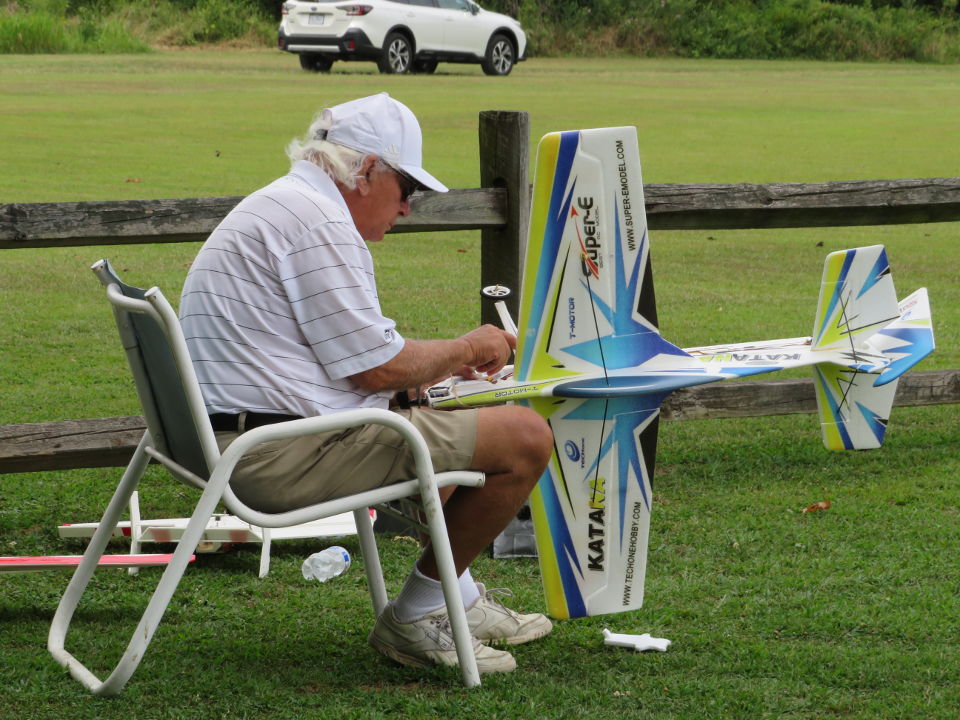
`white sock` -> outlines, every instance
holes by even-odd
[[[422,574],[416,564],[393,604],[394,613],[398,622],[407,623],[420,619],[445,605],[441,583]]]
[[[471,576],[469,566],[459,578],[459,582],[464,608],[469,609],[480,597],[477,585]]]
[[[393,609],[397,620],[403,624],[418,620],[435,611],[444,607],[445,603],[441,583],[426,576],[415,565],[399,594],[393,603]],[[479,597],[479,591],[468,569],[458,578],[465,608],[470,607]]]

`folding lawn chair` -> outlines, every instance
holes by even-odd
[[[465,471],[435,473],[426,443],[409,420],[381,409],[361,409],[258,427],[239,436],[221,455],[208,417],[176,313],[157,287],[144,291],[122,283],[104,259],[91,268],[106,288],[134,379],[148,428],[137,448],[63,596],[51,624],[47,646],[54,658],[96,695],[117,695],[138,667],[211,516],[220,503],[244,521],[263,528],[285,527],[353,511],[375,615],[379,615],[388,602],[374,533],[368,515],[370,506],[392,514],[384,505],[407,498],[418,498],[426,524],[409,518],[431,537],[465,686],[479,686],[480,681],[437,488],[453,485],[482,486],[484,474]],[[73,616],[122,513],[151,459],[163,464],[176,478],[202,491],[191,518],[119,662],[103,682],[65,648],[65,638]],[[284,513],[262,513],[238,501],[228,483],[238,459],[261,443],[364,424],[383,424],[400,433],[413,449],[418,478]]]

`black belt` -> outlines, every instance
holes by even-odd
[[[244,424],[244,430],[250,430],[256,427],[299,419],[303,416],[247,412]],[[239,426],[240,414],[214,413],[209,416],[212,427],[215,431],[226,431],[239,432]]]

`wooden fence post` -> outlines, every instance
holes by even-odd
[[[506,226],[496,229],[481,230],[481,287],[500,283],[509,287],[514,292],[506,302],[515,321],[518,317],[521,270],[529,219],[530,204],[529,185],[529,116],[527,112],[507,111],[481,111],[479,119],[480,187],[505,188],[507,193]],[[481,320],[485,323],[500,324],[492,303],[481,303]]]

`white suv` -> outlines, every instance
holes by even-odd
[[[328,72],[335,60],[375,60],[382,73],[434,72],[439,62],[480,63],[487,75],[508,75],[515,63],[525,59],[526,38],[519,22],[505,15],[484,10],[471,0],[291,0],[282,4],[282,18],[278,35],[279,48],[299,55],[302,68],[317,72]]]

